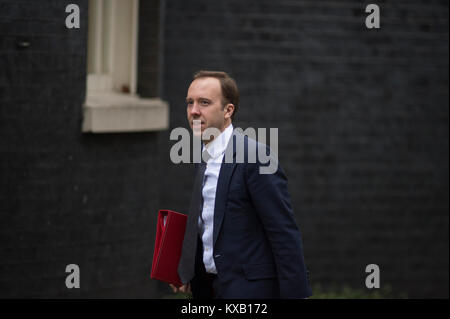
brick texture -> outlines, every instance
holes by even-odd
[[[311,271],[312,281],[326,287],[337,284],[365,290],[365,266],[374,262],[380,266],[382,287],[391,286],[395,293],[404,293],[410,297],[448,297],[448,17],[448,3],[443,1],[378,1],[381,12],[381,28],[369,30],[365,26],[365,1],[200,1],[166,1],[164,95],[171,105],[171,127],[186,126],[184,98],[193,72],[199,69],[215,69],[229,71],[237,80],[241,93],[241,106],[235,120],[236,127],[273,127],[279,129],[279,158],[288,175],[290,190],[298,224],[303,234],[306,262]],[[181,194],[177,208],[186,210],[189,194],[184,180],[189,174],[186,168],[169,165],[166,180],[172,191]],[[171,193],[163,193],[162,202],[175,205]],[[168,162],[164,150],[162,163]]]
[[[236,78],[241,92],[241,106],[234,123],[235,127],[279,128],[279,159],[287,174],[296,220],[302,231],[306,260],[313,283],[346,285],[365,290],[365,266],[374,262],[380,266],[382,287],[390,285],[395,293],[404,293],[409,297],[448,297],[448,214],[449,208],[448,159],[448,1],[378,1],[381,11],[381,29],[368,31],[365,26],[365,1],[319,1],[269,0],[223,1],[192,0],[140,1],[138,92],[145,97],[159,96],[170,103],[170,129],[157,133],[82,134],[80,129],[86,82],[87,1],[24,1],[0,0],[0,198],[0,297],[160,297],[170,292],[167,285],[149,279],[157,209],[164,208],[187,212],[193,178],[192,166],[171,164],[169,156],[170,147],[176,142],[168,140],[171,128],[187,125],[184,99],[193,72],[199,69],[225,70]],[[65,29],[65,5],[77,2],[81,11],[81,29]],[[79,264],[81,271],[81,288],[69,290],[65,287],[65,266],[71,263]],[[20,47],[22,42],[30,42],[29,48]]]
[[[80,9],[81,29],[69,29],[65,28],[65,8],[69,1],[0,1],[0,137],[0,274],[0,297],[154,297],[158,286],[150,280],[156,213],[159,206],[160,189],[157,182],[160,178],[156,133],[100,134],[81,134],[82,105],[84,101],[86,85],[87,15],[87,1],[76,1]],[[81,288],[69,290],[65,287],[66,264],[79,264],[81,276]],[[20,41],[28,41],[31,46],[22,49],[16,44]]]

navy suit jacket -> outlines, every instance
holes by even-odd
[[[294,218],[287,186],[287,179],[279,164],[275,174],[260,174],[259,168],[264,165],[257,158],[256,163],[249,163],[248,158],[248,151],[262,147],[269,153],[267,146],[234,131],[226,150],[218,178],[215,201],[213,237],[213,257],[218,273],[214,285],[216,297],[229,299],[240,298],[306,298],[312,295],[303,255],[301,235]],[[207,289],[198,279],[202,263],[201,243],[197,251],[196,276],[191,283],[194,297],[202,295],[202,291]],[[244,163],[236,163],[236,149],[244,150]],[[227,158],[232,158],[232,162],[227,164]],[[271,161],[276,159],[273,155]]]

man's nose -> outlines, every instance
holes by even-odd
[[[200,109],[198,103],[196,103],[194,102],[192,107],[191,110],[191,114],[194,115],[200,115],[201,113],[200,114]]]

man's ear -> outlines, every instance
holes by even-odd
[[[230,103],[226,105],[225,108],[226,113],[225,114],[225,119],[231,118],[231,117],[234,112],[235,107],[234,106],[234,105]]]

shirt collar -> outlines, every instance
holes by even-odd
[[[233,130],[233,126],[231,123],[225,130],[212,141],[209,144],[205,145],[206,150],[213,160],[215,160],[221,155],[225,152],[227,146],[230,138],[232,136]]]

